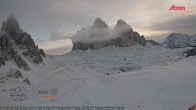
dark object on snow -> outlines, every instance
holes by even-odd
[[[25,79],[22,81],[29,85],[31,85],[30,81],[27,79]]]
[[[9,79],[13,78],[17,80],[19,79],[20,82],[22,78],[23,82],[29,85],[31,85],[30,81],[26,78],[22,76],[22,74],[19,70],[15,69],[12,70],[8,71],[5,73],[0,74],[0,84],[5,83],[5,82],[11,80]]]
[[[193,56],[196,55],[196,47],[193,47],[195,48],[185,51],[185,54],[187,54],[185,57]]]
[[[161,45],[159,43],[153,40],[148,40],[147,42],[151,43],[153,45]]]

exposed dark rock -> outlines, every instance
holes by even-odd
[[[29,85],[31,85],[30,81],[27,79],[25,79],[22,81]]]
[[[131,26],[128,25],[125,21],[120,19],[121,20],[118,20],[113,32],[113,36],[116,37],[121,37],[121,34],[128,34],[133,33],[133,28],[132,30]]]
[[[161,45],[159,43],[153,40],[148,40],[147,42],[151,43],[153,45]]]
[[[109,73],[105,73],[105,75],[111,75]]]
[[[11,80],[9,79],[13,78],[17,80],[18,78],[20,82],[22,78],[22,80],[23,82],[29,85],[31,85],[30,81],[26,78],[24,78],[19,70],[15,69],[8,71],[5,73],[0,74],[0,84],[5,83],[5,82]]]
[[[92,26],[93,29],[98,28],[107,28],[108,26],[104,21],[103,22],[101,18],[96,18]]]
[[[44,53],[43,49],[39,49],[39,53],[44,57],[45,57],[45,53]]]
[[[189,50],[185,51],[186,57],[193,56],[195,56],[196,54],[196,47],[193,48]]]
[[[146,44],[146,41],[143,35],[141,37],[138,32],[133,32],[133,38],[135,42],[143,46],[147,45]]]
[[[21,57],[22,56],[20,56],[16,54],[15,56],[14,54],[14,60],[18,67],[19,65],[19,68],[24,68],[24,70],[30,70],[30,69],[26,63]]]
[[[112,37],[113,37],[112,42],[115,42],[111,44],[113,44],[117,45],[115,46],[124,47],[128,47],[135,44],[135,42],[132,36],[133,31],[131,27],[124,21],[120,19],[121,20],[118,20],[116,25],[114,29]]]
[[[17,80],[18,79],[21,77],[22,77],[22,76],[21,72],[17,70],[17,71],[14,72],[14,76]]]
[[[10,44],[10,39],[8,35],[6,34],[5,34],[1,36],[0,39],[0,66],[3,65],[5,65],[5,62],[9,60],[10,59],[12,59],[14,55],[16,52],[15,52],[13,47],[11,43]]]

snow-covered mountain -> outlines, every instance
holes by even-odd
[[[26,70],[30,70],[30,68],[27,63],[26,63],[22,57],[22,56],[24,57],[33,63],[34,63],[38,64],[43,62],[42,56],[43,58],[45,55],[44,51],[42,49],[38,49],[30,35],[22,30],[19,25],[14,15],[10,15],[7,20],[2,23],[2,27],[0,33],[1,33],[0,40],[1,43],[0,48],[1,48],[0,53],[0,65],[5,65],[8,60],[13,61],[19,68],[23,68]]]
[[[143,109],[148,110],[173,110],[186,109],[196,102],[195,69],[196,61],[195,55],[192,57],[184,58],[184,52],[189,48],[168,49],[161,46],[154,41],[150,40],[148,41],[130,28],[131,27],[121,20],[117,23],[121,28],[118,25],[112,35],[116,35],[115,39],[107,39],[106,41],[111,40],[112,43],[110,43],[106,46],[102,39],[99,39],[102,42],[95,42],[91,45],[85,42],[97,39],[94,37],[108,36],[108,27],[102,20],[96,19],[94,26],[88,29],[81,30],[77,35],[86,35],[88,36],[76,36],[71,40],[76,41],[74,49],[69,53],[62,55],[45,55],[44,52],[36,47],[30,35],[20,29],[20,28],[14,16],[10,16],[7,21],[3,23],[0,40],[1,53],[0,82],[0,99],[4,99],[0,102],[0,106],[66,106],[121,106],[125,107],[125,110],[139,110]],[[11,98],[10,91],[17,87],[24,87],[27,92],[26,93],[27,98],[22,101],[16,101]],[[52,88],[58,91],[52,99],[47,99],[42,96],[46,94],[39,94],[39,90],[51,90]],[[87,34],[86,33],[89,29],[94,30]],[[126,28],[127,30],[121,30],[122,27]],[[82,39],[78,39],[78,37],[85,37]],[[88,38],[90,34],[93,38]],[[13,57],[17,55],[17,59]]]
[[[1,76],[0,78],[2,79],[6,79],[13,76],[21,76],[22,78],[21,70],[23,70],[27,71],[31,70],[31,66],[27,63],[38,64],[43,63],[43,58],[41,57],[45,57],[45,54],[43,50],[42,49],[38,49],[30,35],[22,30],[19,25],[14,15],[10,15],[7,20],[2,23],[2,26],[0,32],[0,66],[3,68],[7,67],[6,71],[1,71],[1,73],[6,73],[4,74],[0,74]],[[8,69],[8,68],[12,68],[12,69]]]
[[[157,45],[158,46],[155,46],[149,43],[146,43],[146,47],[139,44],[136,44],[132,46],[128,47],[118,47],[112,46],[103,48],[96,50],[91,50],[85,51],[81,50],[73,51],[72,52],[62,56],[55,57],[58,61],[67,64],[68,61],[70,65],[71,64],[74,63],[83,67],[87,69],[91,69],[97,72],[105,74],[111,74],[124,72],[133,71],[137,70],[154,65],[160,64],[165,62],[166,63],[172,61],[178,60],[178,59],[183,57],[182,52],[186,49],[173,50],[169,50]],[[76,61],[77,62],[73,62],[71,61]]]
[[[172,48],[172,49],[175,48],[189,47],[196,46],[196,36],[194,35],[190,35],[178,33],[173,33],[171,34],[165,39],[164,44],[165,47]]]
[[[10,16],[7,21],[3,23],[1,31],[1,57],[2,65],[0,69],[1,73],[2,84],[8,81],[7,79],[15,80],[14,77],[19,75],[23,79],[28,79],[28,84],[35,84],[45,80],[49,78],[56,81],[59,80],[67,80],[71,78],[77,77],[79,78],[84,77],[92,77],[102,75],[108,75],[112,74],[125,72],[138,70],[147,67],[172,61],[175,61],[182,57],[182,53],[183,49],[176,50],[169,50],[162,47],[158,45],[149,43],[151,41],[145,41],[145,45],[142,45],[141,40],[137,39],[141,37],[137,32],[133,32],[130,26],[125,23],[124,21],[120,20],[118,22],[113,35],[123,35],[122,39],[130,37],[131,33],[135,36],[132,40],[133,45],[125,40],[121,40],[114,45],[109,45],[96,50],[90,49],[85,51],[81,50],[75,50],[67,54],[58,56],[45,55],[42,49],[38,49],[30,35],[20,29],[18,22],[14,16]],[[102,30],[98,27],[108,27],[105,23],[99,19],[96,19],[93,29],[99,28],[98,30],[106,32]],[[125,28],[123,30],[119,29],[121,27]],[[79,73],[84,73],[84,75],[79,75]],[[92,36],[96,33],[91,33]],[[126,27],[129,30],[125,30]],[[120,32],[122,34],[116,34]],[[109,35],[105,34],[101,33],[104,35]]]
[[[55,81],[60,80],[66,80],[75,77],[91,77],[102,75],[109,75],[113,74],[138,70],[155,65],[167,63],[172,61],[176,61],[184,57],[182,53],[187,49],[168,50],[164,48],[154,41],[152,40],[147,41],[144,37],[140,36],[137,32],[133,32],[132,28],[122,20],[118,20],[116,27],[114,29],[112,36],[115,36],[114,39],[109,39],[105,41],[110,41],[107,46],[94,43],[93,49],[89,49],[88,45],[80,45],[76,43],[73,51],[67,54],[63,55],[53,56],[49,55],[45,55],[44,51],[36,46],[33,40],[29,34],[20,29],[18,22],[14,16],[9,16],[6,22],[3,23],[1,30],[0,44],[1,50],[1,54],[0,58],[1,64],[1,74],[0,76],[2,84],[7,82],[11,77],[11,80],[15,80],[17,76],[21,76],[23,82],[28,82],[28,84],[35,84],[45,80],[49,78],[53,80],[54,76]],[[111,34],[108,33],[108,25],[99,18],[97,18],[91,28],[90,34],[93,39],[102,35],[106,37]],[[83,36],[74,36],[73,42],[78,41],[89,39],[85,42],[92,38],[86,38]],[[86,29],[82,29],[77,35],[86,35],[84,34],[80,33]],[[84,75],[79,75],[79,73],[84,73]],[[84,37],[84,39],[79,38]],[[89,50],[82,51],[86,49]],[[88,73],[88,75],[85,74]]]

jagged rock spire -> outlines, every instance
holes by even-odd
[[[7,19],[5,23],[5,20],[2,24],[2,26],[1,30],[10,33],[8,32],[12,30],[13,31],[21,31],[19,24],[14,14],[10,14],[8,17],[8,19]]]
[[[113,31],[112,35],[110,35],[108,25],[100,18],[96,18],[93,24],[90,28],[91,29],[83,29],[74,36],[73,36],[72,40],[73,44],[73,50],[82,50],[93,49],[97,49],[109,46],[111,46],[128,47],[133,45],[136,43],[145,46],[146,42],[144,36],[140,36],[139,33],[135,32],[133,32],[133,30],[130,25],[129,25],[123,20],[118,20],[116,25]]]
[[[108,25],[103,21],[102,20],[102,19],[98,17],[99,18],[96,18],[92,26],[93,27],[100,27],[101,28],[108,27]]]
[[[117,21],[118,26],[120,24],[124,25],[128,25],[127,24],[124,20],[120,19]]]
[[[38,64],[43,62],[42,56],[45,56],[45,54],[43,50],[39,49],[38,48],[35,44],[33,40],[29,34],[21,30],[16,18],[13,13],[12,15],[9,15],[8,19],[2,23],[1,33],[3,33],[4,34],[0,34],[0,66],[4,64],[5,64],[6,61],[10,60],[14,61],[19,68],[25,68],[23,69],[28,70],[30,69],[25,61],[22,56],[22,55],[28,59],[30,61]]]
[[[96,43],[96,39],[98,41],[102,40],[98,38],[102,38],[104,39],[108,37],[109,37],[109,29],[107,24],[103,21],[102,20],[101,18],[96,18],[92,26],[91,27],[89,34],[89,38],[93,38],[98,37],[95,39],[94,39]]]
[[[129,33],[132,33],[133,31],[133,30],[130,25],[127,24],[124,20],[120,19],[117,21],[117,23],[114,29],[114,34],[119,33],[127,33],[125,32]]]

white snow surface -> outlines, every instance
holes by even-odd
[[[147,46],[136,45],[129,47],[108,47],[96,50],[78,51],[74,51],[65,55],[53,56],[48,55],[44,60],[44,64],[33,64],[24,58],[31,69],[30,71],[25,71],[18,68],[10,61],[0,68],[0,74],[3,74],[15,68],[21,71],[22,75],[30,80],[31,86],[14,79],[11,79],[0,85],[0,106],[121,106],[125,107],[125,110],[186,110],[191,106],[196,103],[196,56],[183,58],[182,52],[187,49],[175,49],[171,50],[158,46],[153,46],[150,44],[145,45]],[[18,86],[22,86],[26,88],[28,92],[28,98],[23,101],[15,101],[11,99],[9,89]],[[58,93],[56,99],[43,99],[38,92],[44,88],[56,88]]]

